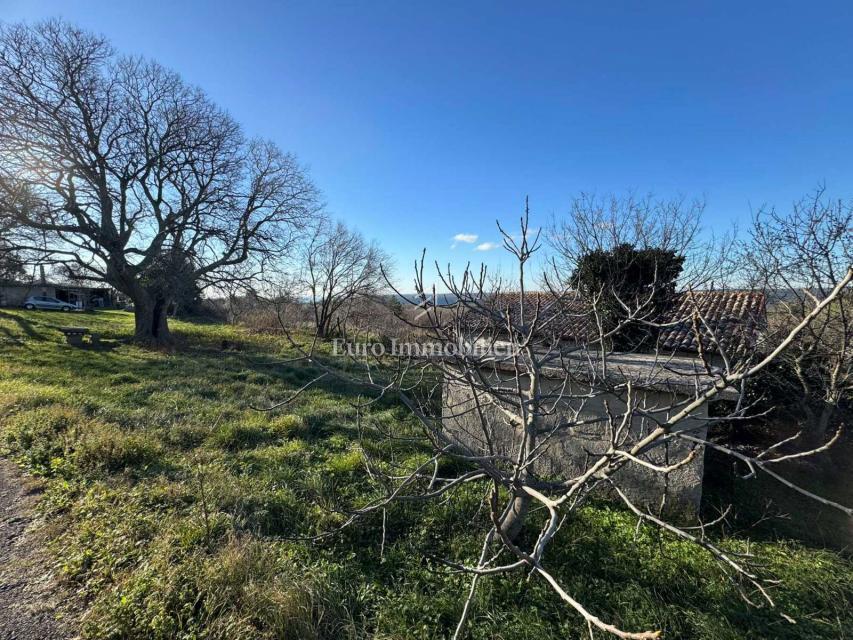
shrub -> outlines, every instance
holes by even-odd
[[[638,248],[631,244],[623,243],[608,250],[597,249],[581,255],[572,277],[572,284],[589,300],[601,295],[599,305],[603,312],[605,328],[614,327],[626,318],[623,303],[635,308],[652,301],[650,306],[645,309],[654,317],[666,308],[675,292],[676,281],[682,270],[685,258],[674,251],[655,247]],[[633,349],[650,339],[648,327],[632,323],[614,337],[618,349]]]

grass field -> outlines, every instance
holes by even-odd
[[[236,328],[206,323],[172,322],[181,345],[173,354],[143,350],[125,342],[132,332],[132,316],[119,311],[74,316],[72,321],[103,333],[103,350],[68,347],[55,328],[71,321],[66,314],[4,310],[0,314],[0,442],[6,454],[44,481],[45,534],[59,573],[84,601],[83,635],[89,638],[437,638],[450,636],[458,617],[467,579],[443,568],[431,558],[475,559],[484,522],[479,489],[465,490],[444,503],[397,505],[387,511],[384,541],[381,516],[316,543],[298,539],[328,530],[342,519],[328,505],[358,505],[375,494],[362,462],[362,446],[374,456],[416,461],[424,455],[417,448],[357,437],[352,390],[329,387],[312,389],[285,410],[263,414],[250,408],[283,398],[315,376],[303,366],[269,364],[286,350],[274,336],[252,336]],[[756,554],[766,575],[782,582],[770,589],[778,608],[750,608],[726,575],[703,551],[637,524],[626,512],[605,506],[587,506],[564,526],[546,560],[571,593],[598,615],[627,629],[663,628],[664,637],[717,640],[741,638],[845,638],[853,636],[853,563],[839,554],[786,542],[751,542],[743,537],[714,540],[728,549]],[[477,601],[470,637],[543,640],[587,637],[585,625],[540,582],[522,575],[485,580]],[[389,424],[407,421],[406,412],[389,400],[367,411],[362,420]],[[222,350],[222,340],[242,343],[241,351]]]

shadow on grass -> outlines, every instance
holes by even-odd
[[[810,547],[834,549],[853,557],[853,525],[847,515],[834,508],[824,505],[787,487],[765,474],[760,473],[747,479],[747,469],[733,464],[731,458],[709,450],[706,454],[703,507],[707,519],[711,519],[729,504],[733,508],[727,521],[730,534],[770,542],[787,539],[794,539]],[[780,464],[774,471],[809,491],[848,506],[853,505],[853,487],[850,483],[851,461],[853,457],[853,439],[849,437],[836,445],[836,450],[824,453],[813,459],[795,460]]]
[[[0,310],[0,319],[8,320],[17,324],[20,331],[30,338],[39,338],[39,335],[34,328],[32,322],[25,318],[15,314],[11,314]],[[14,339],[18,337],[12,330],[4,326],[0,326],[0,331],[10,339]]]
[[[68,346],[81,351],[102,352],[108,352],[112,351],[121,345],[121,342],[114,340],[101,340],[96,343],[88,342],[84,342],[80,344],[72,344],[68,343]]]

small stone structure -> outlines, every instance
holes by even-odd
[[[617,417],[625,408],[625,402],[615,394],[597,392],[588,398],[561,400],[565,409],[545,418],[546,424],[553,424],[568,413],[578,411],[577,422],[589,422],[553,437],[534,464],[534,472],[542,478],[568,478],[581,474],[610,444],[607,423],[607,409]],[[614,479],[629,499],[641,508],[689,516],[697,514],[701,501],[704,464],[704,452],[700,450],[689,463],[665,475],[630,461],[615,473]],[[673,375],[673,368],[682,367],[694,372],[700,366],[694,358],[668,359],[665,369],[651,362],[650,356],[618,356],[610,366],[617,368],[622,376],[645,381],[636,383],[634,392],[640,406],[661,419],[668,418],[666,407],[694,396],[696,377]],[[467,385],[446,379],[443,386],[443,425],[460,443],[485,456],[488,450],[471,391]],[[517,450],[518,428],[511,426],[496,407],[485,405],[481,407],[492,426],[491,440],[498,453],[512,456]],[[691,444],[683,440],[673,439],[666,444],[643,454],[641,458],[659,466],[667,466],[683,459],[691,452]],[[564,386],[565,372],[555,370],[542,381],[542,392],[576,396],[590,393],[590,387],[580,380]],[[703,439],[707,434],[707,405],[703,405],[679,424],[679,430],[689,430],[692,435]],[[647,434],[657,425],[647,418],[634,417],[624,450]],[[515,384],[513,372],[505,367],[490,368],[486,374],[497,384]],[[649,367],[660,367],[659,374],[649,376]],[[725,392],[722,396],[732,400],[732,392]]]

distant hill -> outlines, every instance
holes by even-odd
[[[444,305],[455,303],[458,299],[456,295],[448,293],[442,293],[440,294],[436,294],[435,300],[437,304]],[[418,295],[414,293],[410,294],[396,294],[391,296],[402,304],[406,304],[413,301],[418,303],[420,299]]]

